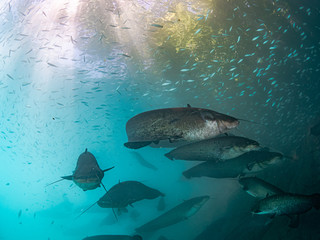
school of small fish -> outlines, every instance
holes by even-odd
[[[318,104],[320,95],[313,92],[320,87],[317,77],[320,71],[319,24],[320,8],[309,2],[294,2],[276,0],[248,1],[163,1],[118,0],[114,1],[92,0],[26,1],[6,0],[0,3],[0,99],[4,106],[1,110],[0,149],[11,159],[23,158],[21,165],[16,160],[9,164],[24,166],[27,178],[38,176],[37,183],[48,177],[46,172],[38,171],[34,166],[49,169],[52,178],[62,176],[59,181],[69,180],[90,195],[90,191],[102,186],[106,191],[87,209],[76,212],[81,215],[94,206],[111,209],[115,219],[132,212],[130,207],[158,198],[161,211],[165,209],[166,189],[156,189],[156,182],[121,178],[114,186],[104,185],[102,181],[106,172],[121,171],[121,147],[125,146],[132,164],[156,176],[162,167],[136,150],[148,146],[153,148],[154,158],[170,159],[173,166],[183,163],[190,164],[180,175],[188,183],[195,185],[200,181],[217,181],[237,180],[244,190],[256,200],[251,209],[253,215],[285,216],[290,219],[289,227],[299,228],[300,216],[307,218],[312,208],[319,209],[320,194],[308,191],[287,189],[271,184],[272,178],[257,178],[256,174],[268,173],[272,169],[281,170],[286,163],[298,161],[293,149],[301,149],[305,138],[312,136],[310,146],[319,143],[320,129]],[[143,240],[151,233],[187,219],[216,199],[208,194],[188,199],[140,226],[136,226],[133,235],[99,235],[83,238],[92,240]],[[69,155],[76,156],[81,152],[72,175],[63,176],[66,164],[66,146],[79,146],[70,150]],[[105,168],[100,168],[101,159],[92,155],[102,147],[108,146],[111,160]],[[20,209],[17,216],[21,225],[25,212]],[[118,142],[123,140],[125,120],[128,142]],[[164,148],[174,148],[158,156],[157,151]],[[307,152],[316,156],[319,148]],[[5,186],[16,186],[7,180]],[[240,122],[242,128],[236,133]]]

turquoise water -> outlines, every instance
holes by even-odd
[[[3,0],[0,4],[0,98],[1,102],[0,139],[1,162],[0,173],[0,239],[81,239],[87,236],[102,234],[134,234],[134,229],[160,214],[157,208],[159,199],[139,201],[115,220],[112,210],[95,206],[79,218],[76,217],[105,193],[103,188],[85,192],[68,180],[44,187],[62,176],[73,174],[78,156],[87,148],[93,153],[102,169],[113,167],[102,180],[107,189],[121,181],[136,180],[165,193],[166,211],[193,196],[210,195],[211,199],[190,219],[159,231],[143,239],[157,239],[161,235],[171,239],[236,239],[242,237],[246,239],[273,239],[276,235],[283,239],[292,239],[295,235],[303,239],[319,239],[319,213],[314,209],[301,217],[299,229],[290,229],[287,225],[288,219],[281,217],[266,225],[268,218],[248,215],[254,199],[246,195],[236,180],[203,178],[188,180],[180,174],[195,163],[180,161],[171,161],[163,156],[169,150],[149,147],[136,150],[147,161],[155,166],[157,170],[146,167],[123,145],[127,140],[125,125],[128,119],[141,112],[158,108],[194,106],[210,109],[255,123],[243,121],[232,133],[252,138],[264,146],[289,156],[283,165],[256,175],[292,192],[307,194],[319,192],[319,137],[309,135],[309,128],[319,121],[320,84],[319,79],[320,63],[319,46],[320,42],[319,7],[318,1],[224,1],[104,1],[58,0],[54,1],[28,0]],[[211,233],[199,235],[206,229]],[[257,232],[249,234],[253,227]]]

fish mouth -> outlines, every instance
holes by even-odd
[[[249,143],[248,146],[248,147],[255,148],[259,148],[260,150],[261,147],[259,143],[257,142],[251,142],[253,143]]]
[[[73,179],[75,182],[80,183],[100,183],[99,179],[96,177],[88,177],[90,178],[86,177],[80,178],[82,177]]]
[[[87,190],[91,190],[95,189],[100,186],[100,182],[99,179],[95,178],[76,178],[78,179],[73,179],[73,180],[75,183],[77,185],[82,189],[85,191]]]
[[[239,120],[233,119],[235,120],[229,121],[228,120],[225,124],[225,125],[228,129],[232,129],[238,126],[239,124]]]

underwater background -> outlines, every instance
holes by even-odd
[[[136,114],[153,109],[190,106],[210,109],[242,119],[239,126],[231,133],[256,140],[263,146],[288,156],[284,163],[255,175],[291,192],[305,194],[320,193],[320,169],[319,136],[310,135],[310,128],[320,122],[320,1],[248,0],[159,1],[151,0],[1,0],[0,5],[0,154],[0,239],[82,239],[88,236],[106,234],[118,234],[135,235],[135,229],[161,213],[158,209],[159,199],[139,201],[115,219],[112,210],[95,206],[78,217],[87,208],[105,194],[104,188],[84,191],[68,180],[45,186],[74,171],[78,157],[87,148],[96,158],[101,168],[116,167],[106,173],[102,181],[108,190],[120,181],[135,180],[165,193],[165,210],[169,209],[186,200],[196,196],[209,195],[210,199],[195,215],[184,221],[158,231],[144,239],[195,239],[320,239],[320,212],[314,209],[300,216],[299,228],[289,228],[286,216],[271,220],[264,216],[251,215],[250,209],[256,200],[241,189],[237,179],[220,179],[208,178],[186,179],[181,173],[195,164],[188,161],[171,161],[164,156],[170,149],[148,147],[132,151],[122,145],[127,141],[126,122]]]

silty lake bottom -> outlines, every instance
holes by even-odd
[[[139,235],[146,240],[267,239],[320,239],[320,216],[318,195],[320,191],[320,111],[319,107],[320,97],[320,6],[319,1],[251,0],[244,1],[228,0],[185,1],[95,0],[3,0],[0,4],[0,115],[0,240],[29,239],[81,239],[97,235]],[[168,113],[158,115],[152,123],[133,124],[129,131],[145,129],[151,137],[152,130],[165,121],[172,131],[179,129],[189,116],[213,126],[222,117],[196,108],[208,109],[239,119],[239,125],[226,131],[229,139],[239,136],[256,141],[262,154],[281,153],[279,158],[250,157],[241,155],[235,158],[203,162],[177,159],[170,160],[166,155],[177,145],[187,144],[181,131],[163,139],[152,139],[152,145],[131,150],[123,145],[128,142],[126,123],[137,114],[164,108],[181,108],[192,115],[184,115],[174,110],[169,121]],[[246,149],[227,141],[224,146],[217,144],[206,149],[201,155],[220,150],[233,154]],[[148,232],[141,226],[163,214],[161,221]],[[120,207],[107,208],[108,198],[117,199]],[[245,185],[243,177],[253,177],[253,184]],[[191,146],[196,155],[201,147]],[[124,237],[98,239],[140,239]],[[112,167],[101,178],[101,171]],[[120,191],[115,188],[126,186],[129,180],[129,186]],[[80,154],[86,164],[80,165]],[[63,176],[70,178],[56,183]],[[144,136],[139,142],[151,140]],[[105,195],[106,202],[98,202]],[[189,170],[198,165],[197,170]]]

